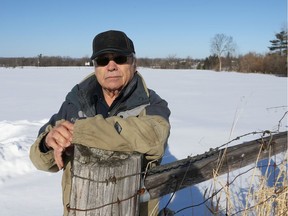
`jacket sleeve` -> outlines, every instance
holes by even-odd
[[[42,152],[40,146],[42,143],[44,138],[51,129],[53,127],[50,125],[48,125],[42,133],[40,133],[38,137],[30,149],[30,159],[35,167],[40,170],[52,172],[56,172],[59,171],[54,159],[53,150],[48,151],[46,152]]]
[[[40,128],[37,139],[36,140],[30,148],[30,159],[35,167],[40,170],[51,172],[56,172],[59,170],[55,162],[54,157],[53,150],[47,151],[43,150],[44,140],[46,136],[53,127],[61,122],[65,120],[71,121],[72,117],[76,115],[74,109],[74,105],[65,101],[61,106],[57,114],[54,114],[47,123]]]
[[[170,124],[166,119],[158,115],[147,115],[143,114],[138,117],[127,117],[126,119],[115,116],[104,119],[100,114],[94,117],[78,120],[75,122],[72,142],[76,144],[81,144],[89,147],[93,147],[106,150],[131,152],[133,151],[145,154],[147,160],[152,160],[161,158],[163,156],[170,130]]]

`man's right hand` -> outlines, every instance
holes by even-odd
[[[73,134],[74,125],[68,121],[64,121],[55,126],[47,135],[45,139],[46,146],[53,149],[54,151],[54,158],[57,165],[60,171],[62,169],[64,165],[62,157],[62,154],[66,151],[64,150],[73,144],[71,143]]]

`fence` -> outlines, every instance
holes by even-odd
[[[106,151],[78,146],[76,147],[73,165],[72,189],[69,216],[96,215],[138,215],[139,198],[145,191],[148,192],[151,198],[157,198],[170,193],[174,193],[179,190],[184,188],[207,180],[213,178],[215,171],[220,175],[245,166],[259,160],[287,151],[287,132],[274,134],[269,131],[264,131],[263,136],[259,139],[233,146],[223,148],[226,144],[210,151],[200,155],[153,168],[146,172],[141,172],[141,166],[142,160],[140,155],[131,155],[123,153]],[[144,186],[140,186],[140,179],[145,176]],[[210,199],[220,191],[216,191],[212,196],[208,197],[204,203]],[[283,188],[282,192],[288,194],[287,188]],[[181,212],[183,209],[173,213]],[[188,209],[194,206],[187,206]],[[232,183],[228,182],[226,186]],[[270,136],[264,137],[265,134]]]

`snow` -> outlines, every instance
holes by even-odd
[[[169,139],[169,147],[164,157],[165,163],[203,153],[211,148],[217,147],[241,135],[255,131],[272,130],[287,131],[287,116],[279,123],[279,121],[287,110],[287,78],[260,74],[244,74],[233,72],[220,72],[196,70],[169,70],[138,68],[145,79],[147,85],[168,101],[172,113],[170,119],[172,127]],[[48,67],[44,68],[30,67],[22,68],[0,68],[0,96],[1,100],[0,115],[0,203],[1,215],[18,216],[43,215],[62,215],[61,186],[61,173],[48,173],[36,170],[29,159],[29,150],[37,135],[39,128],[58,110],[68,91],[77,83],[93,71],[93,67]],[[168,207],[175,211],[195,203],[203,202],[203,191],[212,184],[205,182],[178,192]],[[241,203],[241,191],[245,191],[249,186],[251,174],[243,177],[234,191]],[[183,211],[180,215],[204,214],[209,215],[208,210],[202,205],[199,207]],[[258,139],[259,135],[245,137],[231,144],[239,144],[247,140]],[[161,206],[165,206],[170,196],[165,196],[161,202]],[[234,176],[238,175],[236,170]]]

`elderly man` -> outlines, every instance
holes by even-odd
[[[136,60],[134,46],[133,42],[125,33],[120,31],[110,30],[96,35],[93,41],[93,53],[91,57],[95,67],[95,72],[78,84],[69,92],[58,113],[52,116],[50,120],[41,128],[37,139],[30,149],[30,158],[36,168],[46,171],[55,172],[63,169],[63,174],[62,183],[63,193],[64,215],[68,214],[66,207],[69,203],[71,188],[71,161],[73,158],[73,144],[80,144],[85,146],[114,151],[134,152],[138,152],[144,155],[145,159],[149,161],[162,158],[170,130],[169,118],[170,112],[166,101],[162,99],[152,90],[147,88],[143,79],[136,69]],[[140,215],[145,215],[146,210],[142,208]]]

